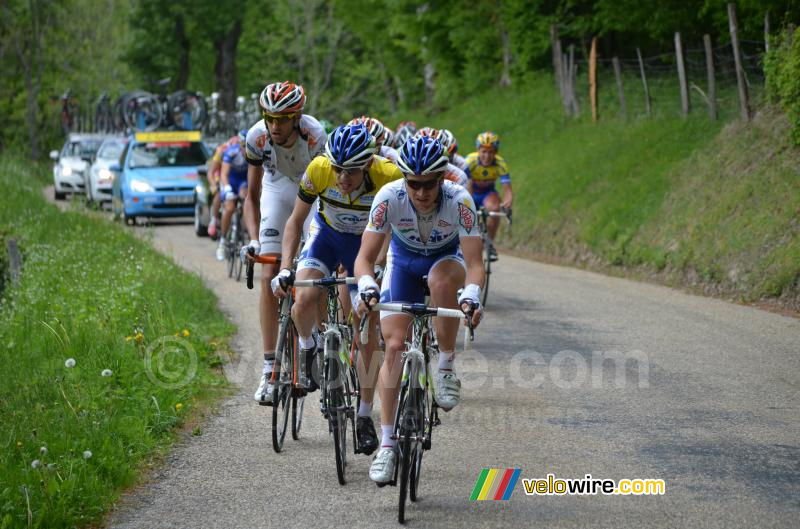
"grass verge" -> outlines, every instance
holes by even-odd
[[[0,306],[0,357],[5,372],[0,382],[0,423],[4,424],[0,445],[0,527],[74,527],[98,521],[124,488],[135,483],[143,464],[165,451],[175,439],[175,429],[228,389],[216,350],[234,330],[217,307],[217,301],[197,277],[187,273],[119,226],[79,213],[62,213],[43,199],[40,188],[47,178],[45,169],[6,156],[0,158],[0,178],[4,191],[0,199],[0,233],[17,241],[24,257],[19,284],[6,283]]]

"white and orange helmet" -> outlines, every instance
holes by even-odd
[[[288,115],[302,113],[306,99],[303,87],[287,81],[267,85],[261,93],[259,100],[259,104],[263,113],[274,115]]]

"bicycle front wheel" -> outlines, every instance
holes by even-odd
[[[302,425],[303,413],[305,397],[292,397],[292,437],[294,440],[298,440],[300,431]]]
[[[488,250],[484,250],[484,256],[485,278],[484,287],[481,294],[481,302],[485,310],[487,302],[490,282],[491,272],[491,262],[488,255]]]
[[[347,416],[344,392],[339,374],[339,363],[333,358],[327,358],[326,366],[327,403],[329,430],[333,437],[336,465],[337,478],[340,485],[346,485],[346,458],[347,444],[346,440],[347,426]]]
[[[277,380],[273,389],[272,400],[273,404],[272,417],[272,435],[273,447],[276,453],[281,453],[286,434],[290,412],[292,405],[294,355],[295,351],[295,334],[291,319],[287,316],[282,323],[279,331],[280,341],[276,357]]]

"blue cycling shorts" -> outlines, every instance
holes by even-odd
[[[498,195],[497,189],[493,186],[485,190],[479,191],[473,191],[473,201],[474,199],[476,209],[481,208],[486,197],[492,194]]]
[[[243,177],[238,174],[231,172],[228,177],[228,180],[231,187],[235,196],[239,196],[242,189],[247,189],[247,175],[248,174],[244,173]]]
[[[313,269],[321,271],[326,277],[331,275],[341,263],[346,269],[348,277],[354,275],[354,263],[360,248],[361,240],[361,235],[342,233],[332,229],[316,212],[309,229],[308,238],[299,256],[297,270]],[[357,291],[357,285],[348,285],[351,292]]]
[[[407,249],[393,239],[390,244],[385,272],[382,282],[382,288],[380,302],[385,303],[392,302],[415,303],[424,303],[424,288],[423,277],[429,275],[435,266],[441,262],[450,260],[458,262],[466,271],[466,266],[460,246],[456,245],[436,254],[426,255],[415,253]],[[381,318],[397,313],[381,311]]]

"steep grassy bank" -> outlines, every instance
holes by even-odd
[[[134,483],[144,463],[170,446],[177,428],[226,388],[216,348],[233,330],[216,307],[216,300],[196,276],[189,275],[119,226],[79,213],[63,213],[42,198],[41,189],[47,170],[33,167],[24,161],[0,157],[0,233],[17,240],[23,255],[22,273],[18,286],[7,281],[0,306],[0,362],[4,366],[0,386],[0,520],[0,527],[74,527],[96,521],[115,500],[121,489]]]
[[[594,124],[585,115],[575,121],[564,118],[551,78],[545,76],[529,83],[467,100],[436,116],[410,115],[423,125],[450,128],[461,141],[460,153],[473,151],[473,139],[480,130],[493,129],[502,136],[501,152],[510,164],[515,196],[514,232],[503,240],[517,250],[568,262],[653,276],[672,284],[687,285],[748,301],[769,298],[796,309],[800,306],[800,153],[787,142],[785,118],[772,110],[761,110],[751,124],[730,123],[731,111],[719,122],[710,122],[703,108],[696,108],[686,120],[678,116],[673,91],[654,94],[655,116],[624,119],[603,116]],[[609,94],[602,108],[614,108]]]

